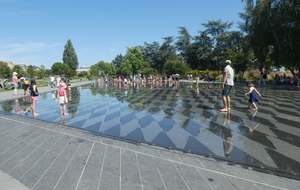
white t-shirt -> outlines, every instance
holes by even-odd
[[[234,86],[234,79],[233,81],[234,77],[234,72],[231,66],[229,65],[228,65],[224,68],[224,72],[226,72],[228,77],[227,78],[226,82],[224,83],[227,85]]]

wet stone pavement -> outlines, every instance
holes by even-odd
[[[258,86],[257,90],[263,95],[257,105],[260,110],[256,111],[247,108],[249,97],[244,95],[249,89],[243,86],[235,86],[231,93],[231,103],[232,107],[230,113],[223,113],[219,111],[222,105],[220,85],[210,84],[201,84],[197,85],[192,83],[181,83],[177,86],[172,84],[154,85],[149,84],[128,86],[118,84],[93,83],[95,84],[74,87],[68,92],[69,100],[67,107],[69,115],[64,116],[60,115],[59,106],[55,100],[56,91],[41,94],[38,100],[36,110],[39,114],[36,119],[65,125],[86,130],[97,134],[136,143],[143,143],[215,158],[239,163],[260,169],[266,169],[276,173],[277,175],[288,176],[292,178],[299,178],[300,170],[300,90],[280,89]],[[0,103],[0,110],[4,113],[10,113],[26,117],[32,117],[30,109],[30,97],[25,97],[18,99]]]

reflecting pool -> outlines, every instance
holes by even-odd
[[[68,92],[69,100],[67,107],[69,115],[60,115],[59,104],[55,101],[56,91],[40,94],[36,107],[37,119],[58,123],[84,129],[99,134],[103,134],[132,141],[142,142],[179,150],[196,154],[206,155],[216,158],[222,158],[268,169],[300,175],[300,90],[277,89],[273,87],[256,87],[262,95],[257,105],[260,110],[256,111],[247,108],[249,97],[244,95],[249,90],[244,86],[235,86],[231,93],[231,102],[232,108],[229,113],[223,113],[218,110],[222,107],[221,92],[221,86],[216,84],[197,84],[189,83],[151,85],[153,84],[125,86],[120,83],[97,83],[89,85],[74,87]],[[19,99],[0,103],[0,110],[32,118],[30,107],[31,102],[29,96]]]

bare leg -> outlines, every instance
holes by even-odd
[[[66,113],[66,104],[64,104],[64,115],[68,115],[68,113]]]
[[[35,116],[40,115],[35,112],[36,102],[36,101],[32,101],[32,115]]]
[[[227,110],[230,110],[231,100],[229,94],[227,97],[226,95],[227,101]]]
[[[17,91],[18,85],[14,85],[14,94],[17,95]]]
[[[252,106],[253,104],[254,108],[253,110],[258,110],[258,109],[255,103],[253,101]]]
[[[226,112],[228,111],[227,106],[227,97],[226,96],[222,96],[223,104],[224,104],[224,108],[219,111]]]
[[[60,111],[61,115],[63,115],[62,108],[62,104],[60,104]]]

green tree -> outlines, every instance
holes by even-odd
[[[222,22],[222,20],[221,19],[217,20],[214,20],[210,21],[209,19],[208,23],[202,23],[202,24],[206,29],[205,31],[213,37],[213,41],[214,49],[213,47],[214,57],[216,57],[216,69],[219,70],[221,69],[220,62],[224,55],[223,52],[227,51],[226,50],[226,46],[224,46],[224,45],[226,41],[226,33],[228,29],[230,29],[233,24],[233,22]]]
[[[29,79],[30,78],[34,78],[35,76],[36,71],[34,69],[32,65],[31,65],[27,67],[27,71]]]
[[[94,65],[93,64],[90,68],[90,74],[95,76],[99,76],[99,75],[99,71],[101,74],[100,74],[101,76],[105,76],[107,74],[113,75],[115,71],[114,70],[114,65],[113,67],[112,63],[104,62],[105,61],[100,61]]]
[[[168,60],[166,64],[165,63],[165,68],[166,74],[168,74],[169,75],[178,73],[179,74],[182,76],[186,73],[191,70],[190,66],[186,63],[183,63],[177,60]]]
[[[121,53],[120,55],[119,53],[119,56],[118,54],[112,62],[115,68],[116,68],[120,67],[124,58]]]
[[[96,65],[91,65],[89,71],[90,74],[94,76],[98,76],[98,72],[97,67]]]
[[[193,70],[204,70],[208,69],[212,70],[216,69],[213,60],[213,40],[210,36],[209,37],[207,32],[205,32],[199,31],[199,35],[193,38],[194,40],[189,49],[187,62],[190,63],[191,66]]]
[[[179,32],[180,36],[176,38],[178,39],[176,43],[175,42],[177,50],[179,51],[181,55],[183,60],[182,61],[184,62],[189,59],[188,57],[190,53],[190,49],[191,43],[192,38],[185,27],[177,27],[180,29]]]
[[[7,67],[7,64],[0,62],[0,78],[4,78],[9,79],[11,78],[12,71],[10,69],[8,65]]]
[[[132,65],[127,61],[128,62],[124,61],[118,69],[118,73],[122,75],[131,75],[133,72]]]
[[[78,73],[78,77],[85,77],[89,75],[90,74],[86,71],[82,71]]]
[[[241,18],[246,22],[241,25],[242,30],[248,33],[251,46],[256,57],[261,64],[260,67],[264,67],[264,64],[274,61],[275,66],[284,66],[290,70],[294,75],[294,70],[299,69],[300,67],[299,63],[300,57],[299,50],[300,52],[300,38],[299,34],[300,30],[300,24],[299,20],[300,16],[300,1],[290,0],[274,0],[262,1],[246,0],[245,13],[240,13]]]
[[[167,37],[163,38],[165,41],[161,46],[159,50],[159,61],[158,69],[159,73],[164,74],[165,72],[165,65],[168,60],[175,54],[176,56],[176,49],[173,44],[174,38],[172,37]]]
[[[46,67],[43,65],[42,64],[39,68],[39,70],[37,72],[38,78],[41,79],[45,77],[46,71]]]
[[[60,62],[57,62],[53,64],[51,68],[52,69],[52,73],[55,74],[61,75],[60,76],[64,74],[69,70],[68,66]]]
[[[160,67],[161,69],[160,63],[161,65],[160,51],[159,53],[160,48],[160,44],[158,42],[154,42],[151,44],[147,44],[149,43],[144,42],[144,46],[140,46],[139,48],[142,52],[144,61],[148,62],[153,69],[159,70]]]
[[[70,69],[75,70],[77,69],[79,64],[78,61],[77,55],[70,39],[69,39],[64,47],[63,57],[62,59],[64,64],[66,64]]]
[[[130,64],[131,66],[131,73],[129,73],[133,75],[135,74],[139,74],[136,72],[142,68],[144,60],[143,59],[142,51],[137,47],[133,47],[131,48],[127,48],[127,50],[124,61],[124,62],[121,64],[126,63],[125,65]],[[128,71],[127,69],[126,72]]]
[[[18,78],[22,77],[20,76],[27,74],[25,72],[19,65],[15,65],[12,69],[12,72],[17,72],[18,74]]]
[[[111,75],[115,75],[116,74],[116,70],[113,63],[108,64],[106,66],[106,70],[107,74]]]
[[[70,79],[72,77],[76,76],[77,74],[77,72],[76,71],[71,69],[67,69],[65,72],[65,75]]]

